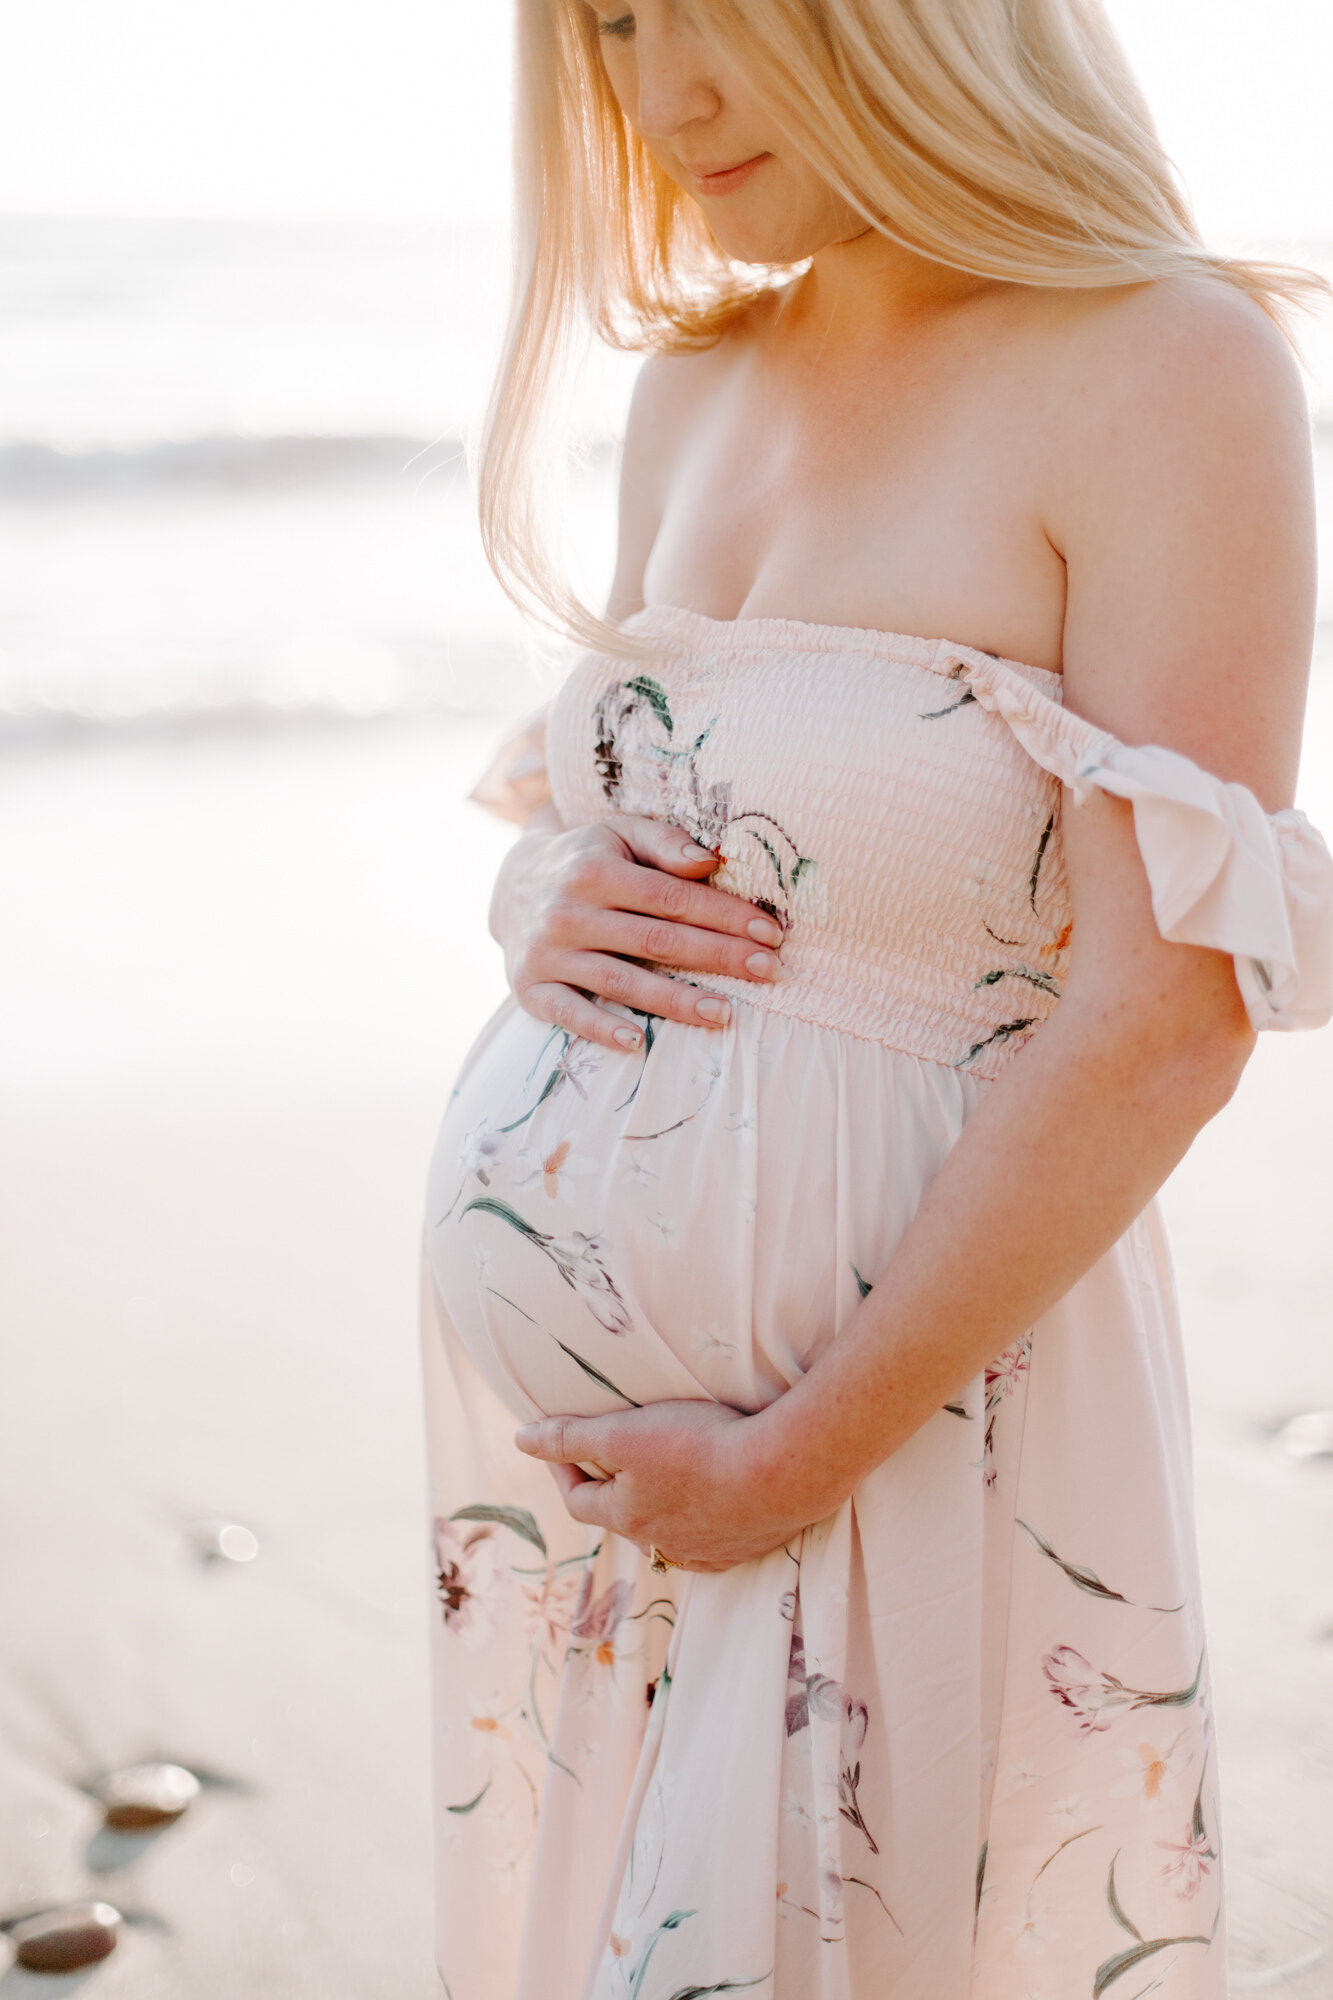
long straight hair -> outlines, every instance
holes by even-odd
[[[696,0],[702,27],[742,70],[787,135],[832,188],[887,237],[938,263],[976,276],[1041,287],[1094,288],[1204,272],[1248,294],[1286,329],[1287,313],[1327,289],[1312,272],[1223,257],[1207,250],[1100,0]],[[515,275],[507,334],[483,429],[479,457],[480,518],[487,556],[503,588],[542,623],[596,650],[636,653],[634,642],[589,610],[571,589],[551,542],[550,473],[562,455],[563,388],[592,334],[619,349],[679,351],[713,343],[759,294],[791,273],[738,265],[718,247],[698,206],[659,169],[618,106],[602,64],[596,17],[583,0],[517,0]]]

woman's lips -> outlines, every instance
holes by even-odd
[[[696,190],[701,194],[718,195],[730,192],[744,184],[759,167],[772,156],[767,153],[761,153],[735,165],[709,171],[687,167],[686,171]]]

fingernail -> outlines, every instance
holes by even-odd
[[[614,1030],[614,1039],[627,1049],[638,1049],[641,1038],[636,1030],[627,1027]]]
[[[783,936],[781,928],[772,919],[760,918],[750,922],[747,927],[748,933],[756,942],[774,947],[781,944]]]
[[[747,970],[754,976],[761,979],[772,979],[776,974],[778,961],[768,953],[754,953],[745,960]]]
[[[692,841],[686,841],[680,845],[680,856],[688,862],[695,862],[709,854],[708,850],[701,845]]]
[[[731,1010],[729,1002],[719,997],[708,996],[699,1000],[696,1004],[696,1011],[703,1018],[720,1026],[726,1024],[730,1017]]]
[[[537,1440],[538,1426],[534,1423],[529,1423],[521,1427],[516,1431],[514,1441],[520,1450],[531,1451],[535,1445]]]

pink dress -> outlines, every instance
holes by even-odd
[[[556,699],[549,730],[550,786],[567,825],[624,810],[666,817],[726,857],[718,882],[773,909],[788,931],[777,985],[708,980],[734,1000],[724,1032],[648,1020],[644,1054],[612,1056],[503,1005],[468,1056],[442,1126],[429,1185],[424,1344],[438,1602],[433,1669],[441,1979],[449,2000],[692,2000],[732,1992],[790,2000],[1223,2000],[1226,1990],[1218,1786],[1193,1530],[1187,1397],[1167,1249],[1151,1206],[1063,1301],[935,1415],[834,1514],[769,1556],[721,1575],[653,1574],[637,1549],[568,1520],[546,1472],[512,1447],[516,1420],[702,1396],[754,1411],[782,1393],[883,1272],[932,1177],[995,1078],[1058,1005],[1072,937],[1060,814],[1094,786],[1129,800],[1162,934],[1228,951],[1256,1027],[1314,1027],[1333,1009],[1333,860],[1302,814],[1276,813],[1168,750],[1126,747],[1063,709],[1058,676],[942,641],[651,607],[630,623],[655,649],[648,664],[585,656]]]

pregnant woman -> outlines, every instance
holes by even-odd
[[[528,827],[503,864],[492,913],[514,990],[465,1061],[434,1155],[428,1210],[425,1353],[438,1602],[434,1667],[441,1985],[452,2000],[1140,2000],[1223,2000],[1226,1989],[1218,1778],[1191,1512],[1190,1444],[1181,1346],[1154,1192],[1234,1088],[1257,1029],[1318,1026],[1333,1006],[1333,861],[1291,801],[1312,632],[1314,567],[1307,409],[1277,318],[1301,276],[1224,261],[1202,247],[1123,61],[1090,0],[528,0],[519,22],[521,286],[483,457],[483,518],[502,579],[585,648],[549,712],[503,755],[480,795]],[[619,566],[604,621],[574,601],[535,534],[533,448],[551,371],[579,319],[648,349],[625,441]]]

